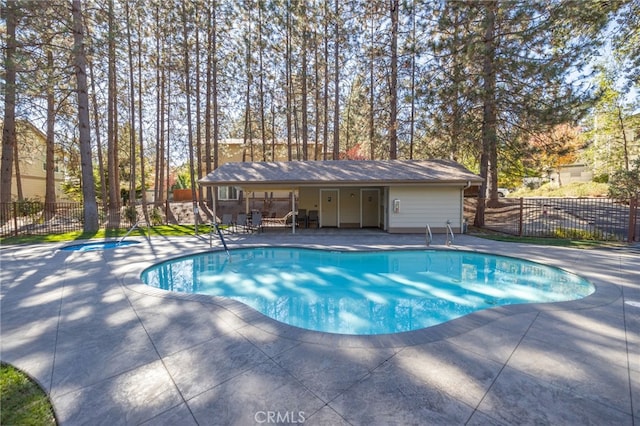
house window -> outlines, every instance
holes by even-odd
[[[54,166],[54,172],[58,173],[59,171],[59,167],[57,163]],[[43,170],[47,171],[46,170],[46,166],[47,166],[46,162],[43,162]]]
[[[236,187],[230,186],[226,186],[228,187],[218,187],[218,199],[221,200],[238,200],[238,190]]]

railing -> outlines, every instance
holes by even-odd
[[[147,230],[146,231],[138,226],[140,225],[140,221],[138,221],[126,232],[124,236],[119,239],[118,244],[120,244],[124,241],[126,237],[130,235],[135,229],[139,229],[145,234],[145,238],[150,241],[149,225],[145,220]]]
[[[447,234],[446,245],[449,246],[453,244],[455,237],[451,226],[449,221],[448,220],[446,226],[447,230]]]
[[[620,241],[640,241],[640,211],[637,200],[622,201],[606,198],[501,198],[496,206],[488,206],[485,210],[485,228],[519,236]],[[471,220],[475,211],[475,201],[467,200],[466,213]]]
[[[0,236],[21,235],[44,235],[83,230],[83,206],[79,203],[45,203],[37,201],[25,201],[23,202],[0,203]]]
[[[433,236],[429,224],[426,225],[425,233],[426,245],[427,247],[430,246],[430,245],[433,240]]]
[[[223,235],[222,232],[217,223],[213,222],[211,222],[211,226],[209,236],[209,243],[211,248],[212,246],[212,237],[213,229],[215,229],[223,245],[225,251],[228,257],[231,257],[230,253]]]

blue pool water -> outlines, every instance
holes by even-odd
[[[68,251],[82,251],[80,252],[95,251],[113,249],[140,243],[137,241],[130,240],[126,240],[121,242],[116,241],[104,242],[93,242],[87,243],[77,244],[66,246],[61,248],[61,250]]]
[[[351,252],[276,247],[232,250],[230,259],[224,252],[212,252],[176,259],[156,265],[144,271],[141,278],[148,285],[175,292],[213,295],[235,299],[280,322],[307,329],[334,333],[366,335],[392,333],[419,329],[442,323],[482,309],[509,304],[565,301],[579,299],[592,293],[596,288],[583,278],[559,269],[520,259],[462,251],[418,250]]]

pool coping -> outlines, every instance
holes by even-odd
[[[161,289],[144,284],[140,278],[143,271],[152,266],[163,262],[213,252],[224,252],[223,248],[217,248],[186,253],[159,259],[132,264],[120,277],[120,283],[133,292],[148,296],[195,302],[210,305],[230,313],[248,325],[256,328],[266,334],[303,343],[328,345],[343,348],[394,348],[424,344],[446,339],[463,334],[496,321],[513,316],[535,312],[556,311],[574,311],[593,308],[610,304],[621,297],[622,292],[616,285],[605,282],[594,282],[584,277],[577,272],[563,267],[553,267],[577,275],[591,283],[596,288],[593,293],[579,300],[543,303],[511,304],[477,311],[449,321],[422,329],[388,334],[368,335],[351,335],[309,330],[283,323],[267,316],[247,305],[235,300],[219,296],[179,293]],[[347,249],[323,245],[314,246],[291,244],[243,244],[239,249],[273,247],[281,247],[365,252],[397,250],[399,248],[371,248],[361,249],[354,247]],[[494,255],[527,261],[547,266],[543,263],[515,256],[493,253],[485,250],[449,248],[403,248],[402,249],[405,250],[433,250],[443,251],[452,250]]]

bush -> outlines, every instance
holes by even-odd
[[[37,200],[23,199],[25,200],[17,202],[17,210],[19,216],[34,216],[40,213],[44,209],[44,205],[41,201]]]
[[[137,222],[138,214],[137,210],[135,206],[130,205],[125,208],[125,218],[128,219],[131,225],[135,224]]]
[[[602,232],[595,230],[591,230],[571,228],[567,228],[559,227],[553,231],[553,236],[556,238],[570,239],[585,240],[603,240],[604,236]]]
[[[640,158],[637,158],[634,162],[632,167],[629,171],[621,170],[614,172],[610,179],[608,195],[612,198],[620,200],[628,200],[637,196],[640,192]]]
[[[150,217],[151,224],[154,226],[161,225],[163,224],[163,218],[161,212],[159,208],[155,207],[152,211]]]
[[[596,176],[594,176],[593,181],[597,183],[609,183],[609,174],[605,173],[601,174]]]

